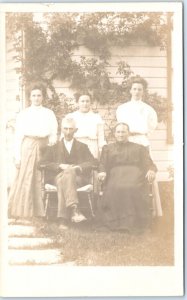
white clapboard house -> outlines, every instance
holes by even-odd
[[[135,75],[139,75],[143,77],[147,80],[150,92],[155,92],[164,97],[172,104],[172,80],[171,76],[172,64],[171,50],[164,50],[159,48],[138,43],[137,45],[129,46],[123,48],[112,48],[111,51],[112,55],[110,61],[110,65],[108,68],[110,75],[114,81],[121,81],[123,76],[115,73],[117,68],[116,63],[118,61],[123,60],[129,64],[131,69]],[[12,41],[7,41],[6,69],[7,121],[7,155],[8,177],[9,184],[11,181],[13,169],[12,157],[13,143],[13,124],[17,112],[25,107],[25,97],[24,88],[21,84],[21,74],[17,73],[16,69],[21,66],[14,60],[15,50]],[[172,167],[173,163],[172,124],[172,116],[168,116],[169,122],[167,124],[163,122],[159,123],[156,130],[150,135],[152,157],[158,168],[158,172],[157,177],[158,181],[166,181],[170,180],[169,175],[168,168]],[[69,87],[70,83],[57,80],[54,83],[57,93],[62,93],[70,95],[74,92]],[[91,58],[95,55],[82,45],[74,54],[76,60],[83,56]],[[105,116],[103,107],[100,107],[100,111],[101,115]],[[113,113],[115,116],[115,111]]]

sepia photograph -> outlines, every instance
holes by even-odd
[[[1,56],[2,65],[1,76],[3,135],[3,147],[1,159],[3,170],[1,209],[2,219],[1,249],[3,260],[0,270],[2,280],[0,293],[4,296],[175,296],[183,296],[183,134],[182,3],[107,3],[17,4],[0,4]],[[27,278],[32,275],[33,287],[28,288]],[[47,287],[43,290],[43,281]]]

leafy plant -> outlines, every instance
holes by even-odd
[[[128,86],[133,76],[135,76],[126,61],[122,60],[117,63],[117,74],[123,75],[123,79],[121,83],[113,82],[107,67],[110,67],[109,60],[111,54],[110,50],[112,46],[125,47],[139,41],[152,46],[159,46],[162,48],[167,48],[167,32],[171,29],[167,22],[167,15],[163,13],[130,13],[99,12],[95,13],[45,13],[42,20],[38,22],[32,13],[7,13],[6,17],[7,35],[7,39],[13,39],[17,55],[14,58],[21,63],[17,71],[22,77],[22,85],[26,86],[26,91],[32,82],[42,82],[50,91],[51,96],[46,101],[47,105],[51,107],[57,115],[61,114],[65,111],[70,110],[60,100],[61,95],[58,95],[53,88],[53,79],[68,80],[72,88],[77,92],[88,91],[99,104],[110,104],[128,101],[130,97]],[[151,94],[146,91],[144,100],[156,109],[160,122],[162,120],[167,121],[168,108],[166,99],[155,93]],[[81,56],[79,61],[74,53],[83,45],[93,53],[94,57],[89,57]]]

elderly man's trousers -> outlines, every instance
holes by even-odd
[[[67,219],[69,216],[70,207],[73,205],[78,205],[79,201],[78,202],[77,188],[83,186],[83,180],[80,175],[79,177],[76,173],[76,170],[70,167],[58,174],[55,179],[55,183],[57,187],[58,202],[58,206],[57,217]]]

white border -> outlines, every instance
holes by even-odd
[[[173,68],[173,78],[174,86],[173,91],[176,101],[174,104],[174,137],[175,147],[174,146],[175,184],[175,266],[167,267],[63,267],[59,266],[41,267],[31,267],[27,266],[11,267],[7,265],[6,255],[7,239],[5,218],[6,214],[7,205],[2,201],[6,200],[4,187],[1,202],[1,208],[4,212],[1,219],[3,231],[3,242],[4,248],[3,255],[4,263],[1,263],[1,295],[7,297],[30,296],[42,296],[46,297],[65,296],[178,296],[183,295],[183,171],[183,122],[182,117],[183,113],[182,94],[183,79],[182,58],[182,3],[155,3],[140,2],[136,3],[90,3],[86,3],[40,4],[27,4],[23,3],[9,4],[0,4],[1,32],[3,31],[3,22],[2,20],[3,12],[29,12],[33,11],[38,12],[71,12],[75,11],[79,12],[104,11],[127,11],[166,12],[170,11],[175,13],[174,24],[174,43],[172,51],[174,55]],[[6,105],[5,92],[5,79],[4,58],[5,46],[1,43],[1,74],[1,98],[3,94],[1,109],[1,114],[4,115],[4,109]],[[5,152],[2,148],[1,163],[4,163]],[[1,179],[6,178],[1,173]],[[5,132],[1,131],[2,137]]]
[[[2,3],[1,2],[0,11],[5,12],[12,12],[10,11],[19,12],[75,12],[73,11],[80,12],[91,12],[115,11],[124,12],[122,11],[135,12],[137,11],[142,12],[170,12],[174,11],[177,13],[181,12],[182,3],[180,2],[176,3],[172,2],[165,3],[161,2],[145,2],[141,2],[123,3],[118,2],[114,3],[107,2],[105,3],[84,3],[86,2],[78,3],[18,3],[14,4]]]

